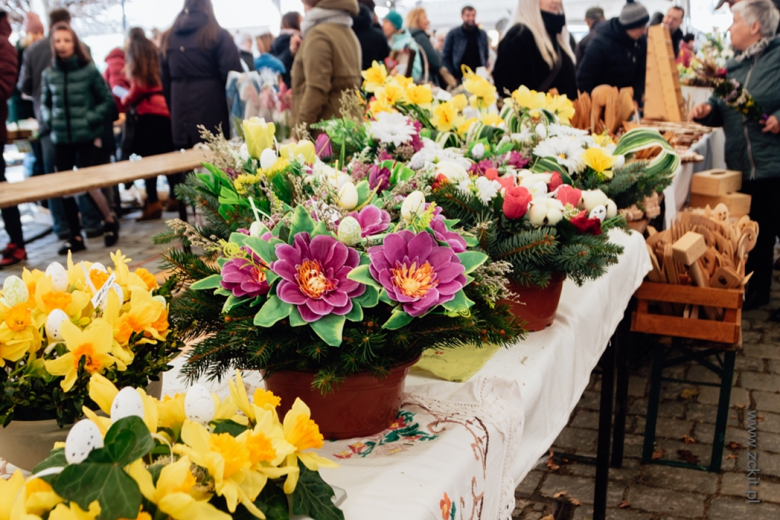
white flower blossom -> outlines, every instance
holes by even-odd
[[[533,154],[539,157],[551,157],[556,159],[558,163],[567,168],[572,174],[581,172],[586,167],[583,157],[584,149],[579,141],[570,137],[553,137],[539,143],[533,150]]]
[[[368,124],[370,135],[382,143],[388,144],[392,144],[397,147],[412,140],[413,136],[417,133],[416,129],[411,121],[405,116],[396,112],[392,113],[382,112],[377,115],[377,120],[373,121]]]
[[[482,177],[478,177],[474,182],[477,195],[484,205],[488,205],[497,195],[501,189],[501,185],[499,182]]]

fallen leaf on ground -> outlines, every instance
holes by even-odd
[[[625,500],[624,500],[617,506],[622,509],[623,509],[627,508],[631,506],[631,504]]]
[[[694,438],[687,435],[684,435],[682,438],[685,444],[694,444],[697,442]]]
[[[678,450],[677,453],[679,459],[684,461],[690,464],[699,464],[699,458],[689,450]]]
[[[739,443],[734,441],[730,441],[727,447],[727,448],[731,450],[736,450],[742,448],[742,445]]]
[[[564,490],[558,492],[553,495],[553,498],[559,498],[564,496],[568,493]]]
[[[583,504],[581,501],[575,498],[571,498],[570,501],[570,503],[576,507],[582,506]]]
[[[559,465],[555,464],[554,459],[554,454],[553,450],[550,450],[550,454],[547,462],[547,466],[550,470],[555,471],[561,468]]]
[[[726,457],[726,460],[736,459],[738,456],[735,454],[731,454]]]
[[[665,452],[663,449],[656,450],[658,451],[653,452],[652,457],[653,460],[657,460],[662,458],[664,456]]]
[[[688,388],[690,389],[685,389],[681,391],[680,396],[681,398],[686,399],[691,399],[696,396],[700,394],[699,393],[698,389],[694,388]]]

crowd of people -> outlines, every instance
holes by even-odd
[[[109,162],[118,147],[124,159],[133,154],[143,157],[194,146],[201,141],[199,124],[214,132],[231,128],[225,88],[229,72],[270,71],[292,91],[292,125],[295,129],[339,114],[343,91],[361,87],[361,71],[379,61],[391,72],[445,89],[457,88],[465,69],[488,71],[501,94],[523,86],[542,92],[553,90],[572,98],[601,84],[633,88],[636,109],[640,111],[644,99],[648,26],[661,23],[668,28],[677,60],[687,66],[693,56],[693,36],[682,32],[685,11],[676,5],[652,16],[637,0],[627,0],[618,16],[608,20],[600,7],[589,8],[584,17],[590,31],[578,43],[568,31],[563,0],[518,0],[513,20],[495,45],[477,22],[477,10],[469,5],[460,9],[462,24],[448,31],[431,32],[431,22],[424,7],[416,7],[404,16],[392,9],[380,19],[373,0],[303,0],[303,13],[284,13],[278,35],[241,33],[232,35],[218,24],[210,0],[187,0],[170,28],[148,39],[143,29],[131,29],[122,49],[114,49],[106,58],[105,73],[99,74],[89,50],[71,28],[69,12],[61,8],[50,12],[48,32],[36,15],[28,13],[17,48],[8,43],[11,27],[5,13],[0,13],[0,116],[10,106],[10,120],[34,116],[40,122],[40,140],[35,143],[40,174]],[[775,38],[780,16],[771,0],[721,0],[731,5],[735,20],[729,32],[738,57],[728,67],[728,76],[750,84],[750,91],[767,110],[768,117],[760,122],[746,122],[734,111],[712,102],[695,107],[690,116],[708,125],[725,126],[728,166],[746,172],[745,191],[754,195],[754,216],[763,230],[751,261],[759,291],[749,296],[759,304],[768,300],[771,250],[780,227],[769,202],[779,178],[773,174],[777,160],[780,102],[773,85],[780,63],[775,58],[780,46]],[[115,190],[109,189],[48,201],[57,234],[66,240],[59,252],[84,250],[83,229],[89,237],[103,235],[107,246],[116,243],[119,234]],[[0,267],[23,261],[26,257],[18,209],[8,208],[1,210],[11,240],[0,258]],[[139,220],[157,219],[177,207],[174,188],[182,179],[175,175],[168,176],[171,196],[164,207],[159,200],[156,179],[146,181],[147,198]],[[121,147],[113,141],[112,123],[123,113],[125,122]],[[4,163],[0,162],[0,180],[4,178]],[[0,129],[0,143],[5,143],[5,131]]]

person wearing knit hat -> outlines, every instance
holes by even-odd
[[[394,63],[392,67],[398,74],[413,78],[417,82],[423,83],[427,82],[428,76],[427,62],[423,57],[419,46],[408,30],[403,27],[403,19],[398,12],[391,10],[383,17],[382,29],[387,39],[390,50],[389,59]]]
[[[40,35],[34,40],[36,41],[42,37],[43,37],[45,30],[39,16],[32,12],[27,12],[24,17],[23,26],[24,31],[27,36],[32,35]]]
[[[392,36],[403,28],[403,19],[401,15],[396,11],[389,11],[383,19],[383,30],[386,36],[389,40]]]
[[[577,87],[584,92],[591,92],[595,87],[604,84],[620,88],[633,87],[633,96],[637,107],[641,104],[645,86],[645,77],[647,46],[646,36],[648,23],[650,18],[648,11],[643,5],[633,0],[628,0],[623,7],[620,16],[598,25],[596,35],[587,47],[577,69]]]

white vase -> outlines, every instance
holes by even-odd
[[[67,425],[63,428],[58,427],[56,419],[30,421],[14,420],[5,428],[0,427],[0,457],[16,467],[31,472],[41,462],[47,458],[55,442],[65,442],[72,425]],[[162,392],[163,375],[160,373],[160,380],[156,382],[150,382],[146,389],[147,393],[155,398],[160,399]]]

